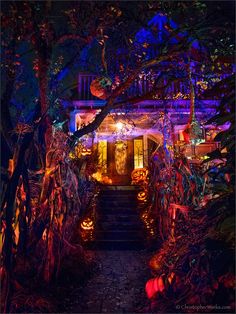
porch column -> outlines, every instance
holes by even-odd
[[[76,113],[77,111],[75,110],[71,112],[70,115],[69,127],[69,131],[73,133],[74,132],[76,131],[76,122],[75,124],[76,120],[75,121],[76,117]]]

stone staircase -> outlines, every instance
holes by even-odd
[[[90,249],[111,250],[139,250],[144,248],[144,237],[142,227],[142,225],[137,208],[137,197],[138,187],[132,186],[104,186],[99,195],[98,214],[98,220],[95,241],[89,244]]]

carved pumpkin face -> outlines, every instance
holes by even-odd
[[[140,191],[137,196],[137,199],[140,201],[146,201],[147,197],[147,192],[145,189],[144,191]]]
[[[83,156],[87,156],[92,154],[91,149],[87,148],[84,147],[81,152],[82,157]]]
[[[148,172],[149,171],[145,168],[139,168],[141,169],[137,169],[133,170],[132,175],[131,173],[132,181],[133,183],[138,184],[140,182],[144,182],[145,180],[145,184],[146,183]]]
[[[94,228],[94,223],[90,218],[86,218],[81,224],[81,228],[85,230],[93,230]]]

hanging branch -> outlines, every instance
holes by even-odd
[[[102,46],[102,53],[101,57],[102,59],[102,63],[104,70],[107,76],[108,74],[107,64],[105,56],[106,48],[106,42],[107,36],[105,36],[103,32],[103,28],[100,29],[101,36],[101,40],[99,42]]]

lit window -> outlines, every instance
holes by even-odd
[[[100,169],[101,173],[107,173],[107,140],[100,140],[98,143],[98,165]]]
[[[143,154],[143,139],[134,139],[134,169],[141,168],[143,168],[144,157]]]

